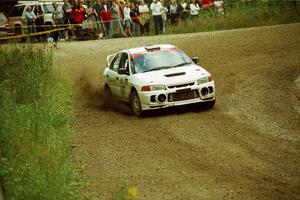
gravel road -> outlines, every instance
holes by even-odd
[[[215,199],[300,199],[300,28],[300,24],[285,25],[225,31],[190,34],[116,39],[81,42],[63,43],[58,44],[54,62],[63,74],[67,74],[74,82],[78,92],[76,111],[76,134],[73,140],[75,159],[82,162],[79,170],[91,182],[86,192],[97,192],[102,199],[109,199],[123,185],[135,185],[138,190],[138,196],[140,200],[182,199],[186,200]],[[101,99],[98,94],[102,81],[101,73],[105,64],[105,57],[109,54],[125,48],[156,43],[170,43],[176,45],[191,56],[198,56],[202,65],[211,72],[215,80],[217,89],[217,104],[212,110],[206,110],[198,106],[188,106],[154,112],[143,118],[131,117],[129,108],[125,104],[115,103],[112,109],[101,109]]]

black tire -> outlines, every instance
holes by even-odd
[[[107,108],[109,108],[111,100],[112,100],[112,94],[110,89],[109,86],[105,85],[103,92],[103,98],[102,107],[106,109]]]
[[[216,100],[212,100],[214,101],[210,101],[205,103],[205,107],[206,109],[210,109],[214,107]]]
[[[132,112],[135,116],[140,117],[144,114],[143,113],[141,106],[140,100],[137,92],[135,91],[137,90],[133,90],[130,96],[130,103]]]

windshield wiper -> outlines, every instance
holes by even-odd
[[[185,62],[178,64],[171,67],[178,67],[183,66],[189,64],[191,64],[191,62]]]
[[[169,66],[161,66],[159,67],[153,68],[143,71],[143,72],[156,71],[154,70],[168,69],[173,67]]]

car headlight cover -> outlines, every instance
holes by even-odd
[[[165,90],[167,88],[163,85],[151,85],[150,87],[151,91],[161,90]]]
[[[197,84],[199,85],[205,83],[207,83],[209,79],[208,80],[208,76],[205,76],[197,80]]]
[[[197,80],[197,83],[198,85],[203,84],[209,82],[213,80],[212,76],[210,74],[207,76],[201,77],[201,78]]]

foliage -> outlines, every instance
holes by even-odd
[[[224,15],[214,10],[203,12],[203,10],[200,11],[198,19],[187,19],[187,23],[184,23],[181,19],[178,26],[172,26],[169,18],[167,21],[165,34],[189,33],[196,32],[208,31],[223,30],[240,28],[251,27],[291,23],[300,22],[300,2],[294,1],[225,1],[224,10]],[[152,36],[154,33],[154,25],[152,22],[150,30]]]
[[[72,104],[73,98],[72,87],[67,81],[62,79],[54,71],[52,67],[52,50],[46,47],[22,46],[12,46],[0,47],[0,157],[0,176],[4,185],[6,199],[28,200],[29,199],[77,199],[80,186],[79,182],[76,178],[76,174],[71,165],[71,154],[69,146],[70,139],[73,133],[73,117]]]

